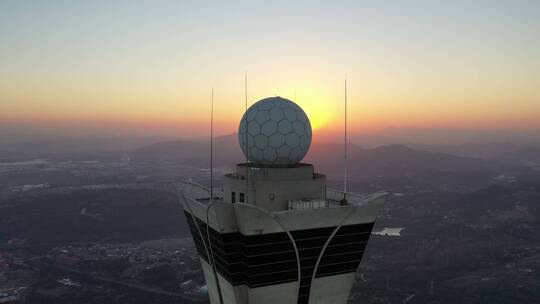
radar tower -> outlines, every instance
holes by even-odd
[[[301,162],[309,150],[312,139],[312,128],[306,113],[293,101],[279,97],[269,97],[256,102],[248,108],[241,120],[238,130],[238,141],[248,161],[236,165],[236,171],[223,175],[223,190],[218,192],[190,182],[178,184],[178,191],[200,260],[207,284],[210,304],[346,304],[363,254],[374,224],[377,212],[384,201],[387,193],[361,195],[350,192],[346,188],[337,190],[327,187],[326,176],[315,171],[313,165]],[[253,191],[247,200],[248,187]],[[213,125],[210,134],[213,141]],[[211,122],[213,124],[213,101]],[[342,204],[345,197],[347,204]]]

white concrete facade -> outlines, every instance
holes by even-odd
[[[335,200],[342,195],[327,189],[325,176],[314,172],[313,166],[304,164],[295,167],[279,168],[250,167],[240,163],[236,173],[224,175],[223,199],[214,200],[210,205],[209,201],[193,195],[200,195],[199,191],[188,191],[184,188],[180,189],[181,201],[187,214],[220,234],[238,234],[248,237],[254,237],[279,233],[288,235],[296,251],[298,273],[293,281],[262,286],[233,285],[229,280],[218,272],[222,303],[220,299],[212,265],[201,258],[202,268],[207,281],[210,300],[212,304],[299,304],[300,277],[304,276],[296,242],[293,236],[296,232],[328,228],[331,234],[319,253],[313,276],[310,280],[309,304],[346,304],[355,276],[354,272],[316,277],[318,264],[337,231],[344,226],[371,224],[375,221],[376,213],[386,197],[382,194],[365,197],[349,195],[349,204],[345,206],[333,203],[324,208],[289,210],[288,200],[310,199],[315,200]],[[239,202],[240,193],[244,193],[244,202]],[[235,203],[230,199],[235,196]],[[198,232],[192,228],[194,234]]]

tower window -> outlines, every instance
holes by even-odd
[[[231,202],[234,203],[236,202],[236,192],[232,191],[234,192],[231,192]]]
[[[239,202],[245,202],[245,194],[241,192],[239,194]]]

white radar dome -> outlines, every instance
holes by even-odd
[[[310,122],[306,114],[297,104],[290,100],[279,97],[269,97],[261,100],[252,105],[244,114],[241,120],[238,133],[240,146],[249,161],[257,165],[274,166],[292,166],[298,164],[304,157],[308,151],[311,143],[312,135],[312,131]]]

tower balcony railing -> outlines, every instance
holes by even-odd
[[[343,207],[342,202],[344,195],[342,191],[330,188],[327,188],[326,193],[326,200],[316,199],[308,199],[290,200],[288,203],[288,210],[304,210],[309,209],[332,208]],[[380,191],[375,193],[367,195],[349,192],[346,195],[349,206],[361,206],[376,202],[386,197],[388,193],[384,191]]]
[[[344,196],[343,191],[331,188],[326,188],[326,199],[306,199],[288,200],[288,210],[302,210],[328,208],[337,208],[344,207],[341,202]],[[185,198],[203,205],[208,205],[210,202],[210,189],[206,186],[190,180],[184,182],[178,183],[176,187],[178,191],[182,192]],[[366,195],[352,192],[345,193],[349,206],[362,206],[383,201],[388,194],[388,192],[382,191]],[[213,195],[213,202],[223,202],[223,190],[220,188],[214,188]]]
[[[210,188],[206,186],[196,182],[192,180],[186,180],[188,181],[183,181],[176,184],[176,189],[182,194],[184,198],[207,206],[210,202],[211,193]],[[213,193],[213,201],[223,201],[223,190],[220,188],[214,188]]]

